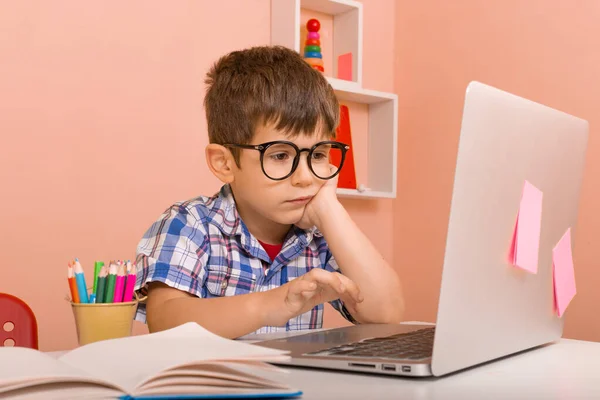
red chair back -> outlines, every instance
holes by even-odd
[[[38,335],[37,322],[34,314],[30,307],[22,300],[14,296],[0,292],[0,347],[5,346],[17,346],[38,349]]]

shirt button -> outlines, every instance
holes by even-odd
[[[227,287],[227,281],[223,281],[221,284],[221,288],[224,289]]]

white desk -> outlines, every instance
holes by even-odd
[[[304,393],[303,399],[309,400],[316,399],[444,399],[449,400],[488,399],[558,399],[563,400],[600,399],[600,343],[566,340],[564,339],[558,343],[519,354],[458,373],[440,378],[407,378],[383,377],[354,373],[342,373],[294,368],[290,368],[291,374],[286,380],[292,386],[301,389]]]
[[[557,343],[513,356],[441,378],[407,378],[387,377],[354,373],[341,373],[315,369],[289,368],[290,374],[278,377],[293,387],[302,390],[305,394],[300,398],[305,400],[322,399],[358,399],[362,400],[379,399],[440,399],[451,400],[488,399],[554,399],[559,400],[600,399],[600,343],[564,339]],[[267,335],[261,335],[259,339],[267,339]]]

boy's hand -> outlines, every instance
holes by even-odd
[[[302,276],[297,278],[278,288],[272,291],[283,297],[283,307],[273,308],[274,312],[269,313],[267,325],[278,326],[282,326],[292,318],[309,311],[317,305],[339,299],[343,301],[346,307],[350,313],[354,313],[356,304],[360,303],[364,300],[357,285],[347,277],[339,273],[330,272],[322,269],[314,268]]]
[[[339,174],[333,178],[326,181],[316,194],[306,206],[302,217],[295,225],[302,229],[309,229],[315,226],[319,227],[320,223],[320,216],[322,212],[326,212],[328,205],[338,202],[337,196],[336,192]],[[330,165],[332,172],[336,170],[336,166]]]

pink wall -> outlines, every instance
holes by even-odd
[[[597,311],[600,300],[597,240],[600,236],[600,213],[596,212],[600,197],[596,178],[600,170],[600,144],[598,140],[600,117],[597,110],[600,103],[600,26],[600,3],[593,0],[577,2],[577,6],[565,1],[528,1],[514,0],[490,2],[467,0],[450,2],[429,0],[417,1],[399,0],[396,6],[396,90],[399,95],[399,197],[394,203],[394,229],[395,259],[402,275],[407,296],[408,319],[435,320],[454,168],[465,88],[470,80],[478,80],[589,120],[590,130],[587,166],[582,193],[578,231],[574,249],[578,295],[574,298],[566,317],[565,337],[600,341],[600,319]]]
[[[65,276],[67,260],[79,256],[89,278],[94,260],[133,258],[136,244],[149,224],[172,202],[216,191],[220,184],[206,170],[203,149],[207,142],[203,107],[204,75],[211,62],[227,51],[270,42],[270,0],[236,1],[178,1],[83,2],[74,0],[40,1],[0,2],[0,52],[2,59],[0,66],[0,182],[3,194],[0,198],[0,253],[0,291],[15,294],[28,302],[38,317],[41,349],[50,350],[70,348],[76,344],[73,316],[64,296],[68,293]],[[365,5],[365,87],[393,91],[394,15],[387,12],[394,0],[375,0]],[[365,232],[372,236],[386,260],[393,260],[392,201],[343,201]],[[329,326],[343,323],[330,309],[325,323]],[[137,324],[134,332],[144,332],[145,327]]]
[[[202,106],[204,73],[212,61],[227,51],[269,42],[270,0],[165,2],[156,1],[94,2],[26,0],[0,3],[0,55],[0,132],[0,183],[4,189],[0,202],[0,249],[2,256],[0,291],[18,295],[29,303],[39,319],[41,348],[47,350],[70,348],[76,344],[73,317],[66,301],[65,265],[69,259],[78,255],[90,276],[93,259],[132,258],[140,236],[152,220],[171,202],[215,191],[220,184],[206,171],[203,148],[207,140]],[[600,340],[600,320],[593,318],[600,295],[594,290],[599,278],[593,251],[594,238],[600,233],[600,217],[592,208],[599,196],[592,178],[598,172],[595,105],[599,103],[600,80],[597,76],[600,9],[595,1],[580,2],[580,7],[561,6],[562,2],[497,2],[492,6],[471,0],[461,2],[372,0],[364,4],[364,87],[399,93],[399,192],[397,200],[343,200],[353,217],[401,273],[408,302],[407,319],[434,320],[464,90],[469,80],[476,79],[588,119],[591,123],[590,150],[575,251],[579,292],[567,317],[566,336]],[[326,313],[326,327],[345,323],[329,308]],[[135,332],[144,332],[144,326],[136,325]]]

